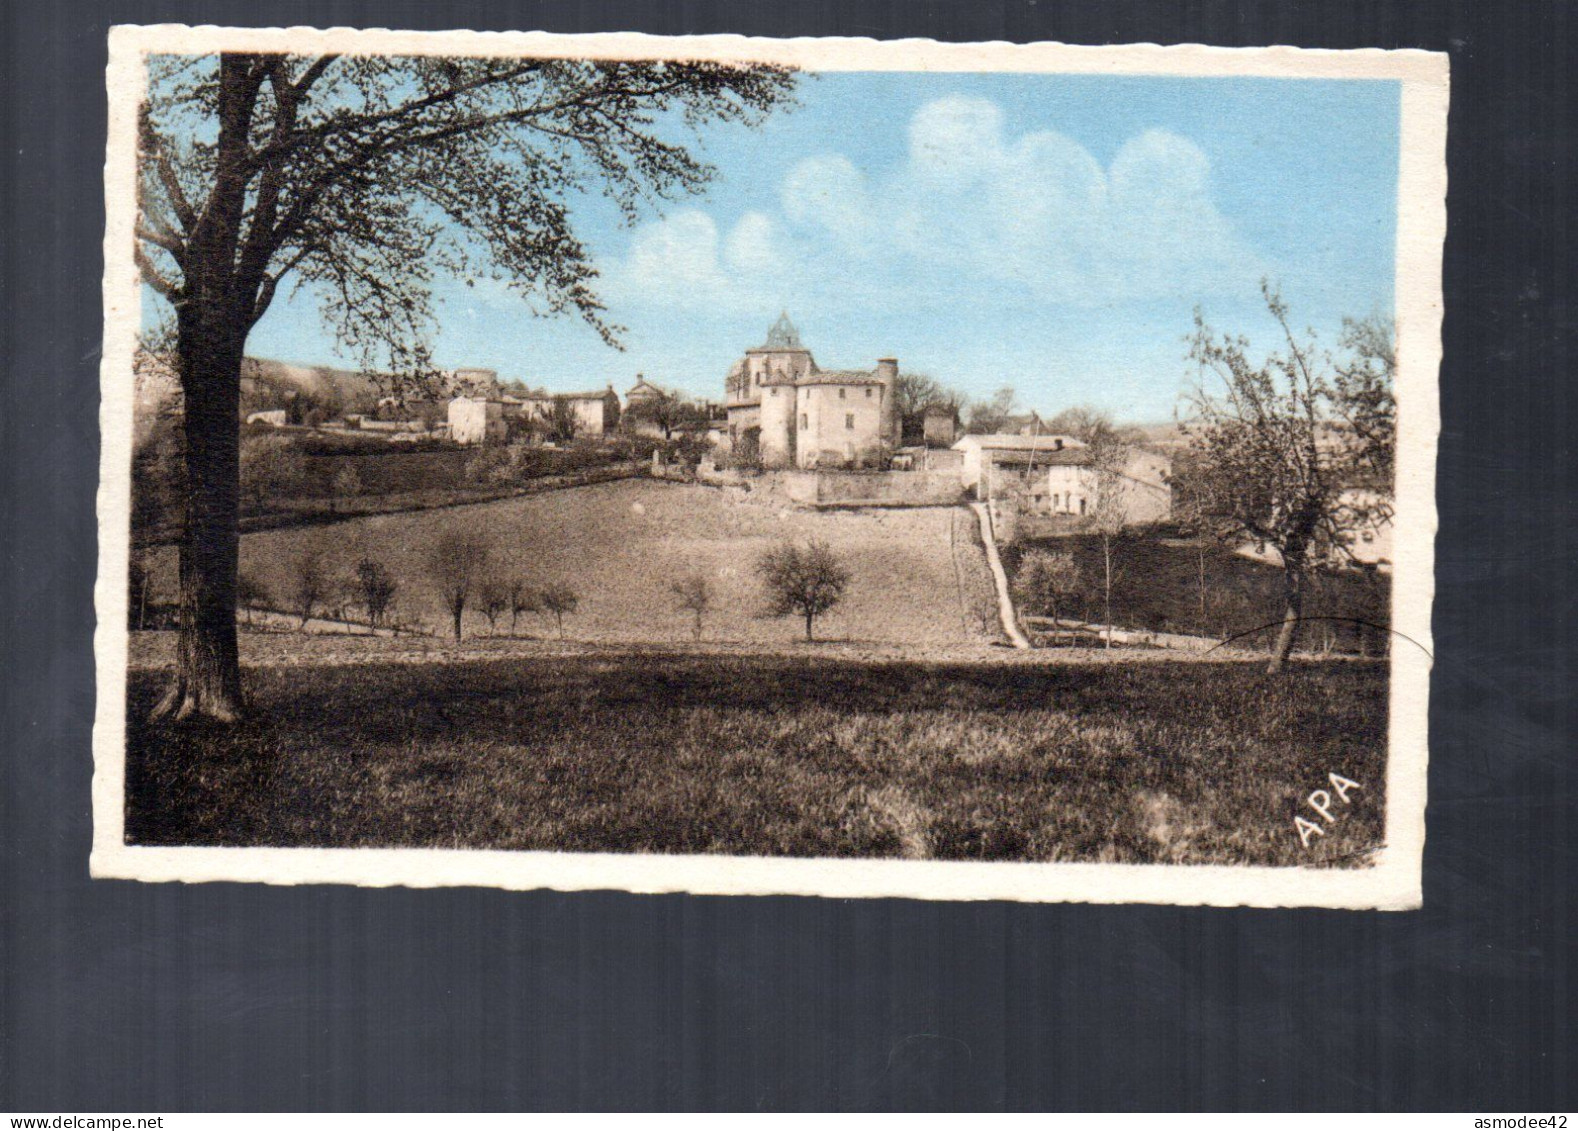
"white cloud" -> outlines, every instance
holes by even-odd
[[[633,237],[626,270],[633,281],[660,286],[709,288],[721,282],[718,263],[718,232],[712,217],[698,210],[685,210],[640,228]]]
[[[802,226],[821,229],[851,241],[863,241],[870,233],[873,220],[865,176],[851,161],[839,154],[819,154],[802,159],[790,169],[784,180],[781,194],[785,213],[790,220]]]
[[[603,287],[614,301],[679,308],[727,310],[750,309],[775,300],[781,258],[777,225],[762,212],[746,213],[724,237],[712,217],[700,209],[685,209],[636,229],[626,257],[610,266]]]
[[[976,182],[990,173],[988,166],[995,162],[1001,149],[1002,112],[993,102],[977,98],[945,98],[926,104],[913,116],[909,129],[911,169],[927,179],[965,184]]]
[[[1211,161],[1196,144],[1175,134],[1153,128],[1127,140],[1106,168],[1082,145],[1064,134],[1043,130],[1013,137],[1002,109],[984,98],[945,98],[924,105],[911,117],[905,160],[887,171],[862,170],[841,153],[805,156],[784,171],[780,194],[781,218],[748,212],[724,236],[707,212],[690,208],[636,230],[627,257],[609,272],[614,296],[648,305],[729,309],[846,304],[886,292],[892,302],[950,301],[950,296],[986,283],[1003,287],[1003,296],[1080,306],[1181,296],[1193,298],[1252,289],[1265,269],[1211,200]]]
[[[773,221],[763,213],[751,212],[742,217],[734,227],[725,245],[725,258],[729,267],[738,272],[755,273],[771,271],[777,268],[780,259],[779,240]]]
[[[1107,170],[1077,141],[1051,131],[1028,133],[1012,143],[1005,140],[999,108],[983,99],[944,99],[923,106],[911,123],[907,176],[897,183],[894,236],[902,248],[922,259],[1017,283],[1039,297],[1074,303],[1110,302],[1185,293],[1195,295],[1253,284],[1260,266],[1209,198],[1210,164],[1204,152],[1187,139],[1155,129],[1126,141]]]

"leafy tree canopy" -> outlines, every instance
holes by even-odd
[[[206,251],[229,234],[236,245],[222,286],[245,330],[264,315],[282,284],[308,285],[321,299],[323,315],[345,343],[405,374],[430,368],[423,343],[432,318],[428,290],[436,271],[497,279],[518,292],[535,313],[580,315],[611,343],[620,333],[593,289],[597,272],[571,224],[569,200],[599,191],[632,219],[643,205],[699,190],[714,173],[678,139],[702,122],[754,122],[792,98],[793,74],[780,68],[706,63],[464,58],[249,55],[157,57],[150,64],[150,96],[141,114],[138,257],[145,281],[177,307],[218,282]]]

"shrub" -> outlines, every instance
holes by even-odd
[[[332,479],[332,495],[336,500],[354,498],[363,492],[362,479],[353,463],[344,463],[335,472]]]
[[[506,612],[511,611],[511,601],[512,593],[509,583],[495,576],[484,577],[477,587],[476,607],[488,621],[490,636],[495,634],[497,619]]]
[[[271,500],[291,498],[303,493],[306,482],[306,462],[291,437],[276,434],[245,436],[241,442],[240,465],[241,485],[244,497],[259,509]]]
[[[1014,580],[1013,591],[1021,612],[1052,617],[1054,624],[1052,635],[1054,646],[1058,640],[1056,623],[1062,613],[1084,594],[1086,585],[1083,573],[1070,551],[1033,549],[1024,553]]]
[[[517,579],[509,583],[509,609],[511,616],[511,635],[516,632],[520,615],[539,612],[541,608],[541,599],[537,591],[521,580]]]

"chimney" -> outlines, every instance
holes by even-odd
[[[894,410],[895,398],[895,386],[898,373],[898,362],[896,358],[889,357],[878,359],[875,374],[882,387],[882,398],[880,431],[884,441],[895,447],[899,445],[901,438],[900,433],[901,423],[897,418]]]

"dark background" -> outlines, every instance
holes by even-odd
[[[1573,1107],[1574,632],[1573,286],[1568,264],[1573,176],[1573,5],[1525,3],[765,3],[117,3],[52,5],[41,0],[4,6],[4,514],[3,891],[0,1107],[15,1112],[353,1108],[1374,1108],[1536,1111]],[[106,27],[113,22],[690,32],[1261,45],[1421,47],[1451,52],[1450,180],[1430,787],[1424,909],[1416,914],[940,903],[157,884],[89,881],[93,610]]]

